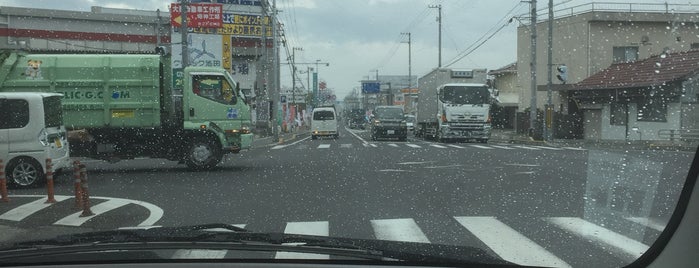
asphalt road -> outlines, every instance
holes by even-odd
[[[213,171],[193,172],[175,162],[152,159],[138,159],[111,164],[97,161],[87,161],[94,216],[88,219],[76,219],[71,179],[67,176],[57,177],[56,192],[61,198],[57,204],[31,210],[16,208],[42,199],[45,189],[10,189],[12,203],[0,205],[0,225],[30,228],[49,226],[80,230],[156,224],[165,226],[210,223],[238,224],[252,231],[282,232],[476,246],[508,260],[522,264],[584,267],[625,265],[639,256],[657,237],[672,212],[694,154],[681,152],[609,150],[493,143],[438,143],[410,138],[406,143],[393,140],[371,141],[367,131],[342,129],[340,138],[312,140],[305,135],[280,145],[272,144],[226,157],[221,165]]]

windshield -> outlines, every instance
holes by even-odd
[[[374,113],[375,117],[379,119],[404,119],[404,115],[402,109],[398,108],[377,108]]]
[[[250,259],[299,264],[356,260],[356,264],[467,266],[471,264],[511,264],[540,267],[602,267],[647,266],[676,226],[672,215],[683,215],[685,187],[699,144],[699,0],[555,0],[551,1],[377,0],[31,0],[0,0],[0,176],[0,241],[0,265],[56,263],[125,263],[133,259],[164,260]]]
[[[453,104],[488,104],[489,100],[489,90],[485,87],[478,87],[456,86],[447,86],[442,89],[440,101],[441,100],[446,103]]]

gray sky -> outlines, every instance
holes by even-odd
[[[528,12],[528,4],[515,0],[320,0],[277,0],[277,6],[281,11],[278,17],[284,24],[289,47],[301,47],[303,51],[296,51],[296,62],[314,62],[318,59],[331,64],[320,68],[320,79],[326,81],[329,88],[335,89],[339,99],[360,86],[359,81],[374,76],[377,69],[380,75],[408,75],[408,50],[407,37],[400,32],[410,32],[412,41],[412,75],[421,76],[437,66],[438,45],[437,30],[437,9],[427,6],[442,4],[442,62],[445,66],[480,38],[500,27],[512,16]],[[514,21],[501,30],[479,48],[450,67],[455,68],[479,68],[496,69],[516,61],[516,29],[518,22]],[[0,5],[7,6],[50,8],[69,10],[89,11],[91,6],[153,10],[157,9],[166,10],[170,1],[146,0],[116,0],[110,1],[88,0],[0,0]],[[553,0],[558,8],[590,3],[590,0]],[[289,65],[282,65],[282,85],[291,86],[291,75]],[[547,1],[539,0],[539,9],[546,8]],[[663,3],[663,0],[642,0],[637,2]],[[301,79],[306,85],[306,74],[300,74]],[[282,49],[281,61],[288,57]],[[305,70],[306,66],[300,66],[299,70]]]

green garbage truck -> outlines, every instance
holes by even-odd
[[[147,54],[60,54],[48,53],[36,54],[19,51],[0,51],[0,92],[54,92],[63,94],[62,100],[64,125],[69,132],[70,152],[72,157],[87,157],[112,161],[144,157],[161,158],[178,161],[193,169],[210,169],[219,164],[224,154],[235,153],[250,148],[252,143],[250,103],[227,71],[217,67],[189,67],[173,71],[170,56],[158,49],[159,53]]]

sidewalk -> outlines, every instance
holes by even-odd
[[[559,147],[572,147],[590,149],[602,149],[625,150],[662,150],[685,151],[695,152],[697,148],[697,144],[692,144],[676,142],[655,140],[651,141],[635,141],[613,140],[596,140],[574,139],[555,139],[550,142],[533,140],[525,134],[517,133],[513,130],[509,129],[493,129],[491,133],[491,141],[496,142],[515,143],[519,144],[540,145],[551,145]]]

